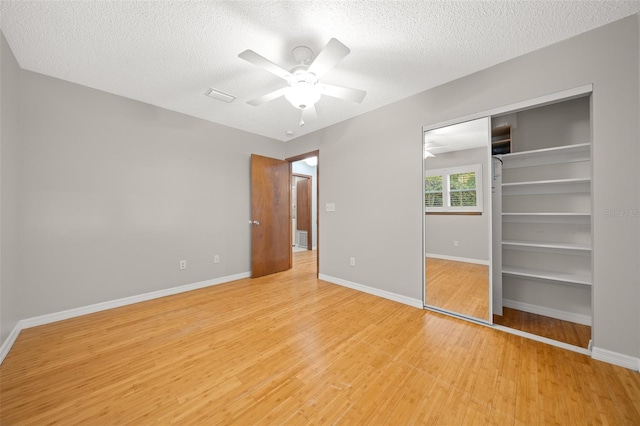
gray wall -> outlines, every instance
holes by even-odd
[[[637,217],[606,217],[606,209],[636,209],[640,208],[639,127],[639,50],[638,19],[636,15],[427,91],[401,101],[297,139],[287,145],[287,156],[320,149],[322,161],[320,204],[336,202],[336,212],[320,212],[320,273],[419,299],[422,293],[422,222],[421,127],[587,84],[594,83],[592,101],[594,236],[594,346],[635,357],[640,356],[640,328],[639,269],[638,262],[629,261],[640,252],[640,223]],[[349,267],[349,256],[358,258],[357,267]],[[624,179],[628,183],[623,189],[617,184]]]
[[[490,235],[489,226],[491,218],[489,211],[491,192],[491,170],[489,166],[488,147],[484,147],[444,153],[425,159],[425,169],[429,170],[478,164],[482,164],[483,210],[482,215],[425,215],[425,245],[426,253],[464,258],[482,261],[489,261],[489,241]],[[453,241],[458,241],[459,245],[454,247]]]
[[[17,162],[19,146],[18,126],[19,80],[20,72],[17,62],[6,41],[4,35],[0,33],[0,185],[0,318],[0,346],[5,342],[9,334],[21,318],[18,308],[19,302],[18,259],[18,197]]]
[[[190,117],[124,98],[23,70],[20,111],[22,146],[20,161],[20,234],[21,318],[27,318],[125,297],[250,271],[250,153],[284,159],[284,143]],[[179,272],[180,259],[187,259],[187,269]],[[220,255],[220,264],[212,263],[215,254]]]
[[[590,101],[588,96],[572,100],[525,111],[516,114],[517,124],[512,131],[512,151],[518,152],[572,144],[588,143],[591,139],[590,130]]]

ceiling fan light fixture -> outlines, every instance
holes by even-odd
[[[284,96],[295,108],[304,109],[314,105],[321,97],[321,87],[317,84],[304,81],[299,81],[292,84],[291,86],[284,89]]]

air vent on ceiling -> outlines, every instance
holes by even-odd
[[[236,97],[227,93],[218,90],[213,88],[209,88],[205,93],[205,95],[214,99],[216,99],[229,103],[231,103]]]

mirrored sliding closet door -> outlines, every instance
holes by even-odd
[[[425,128],[423,141],[424,215],[424,245],[425,267],[424,302],[426,307],[439,310],[488,323],[492,322],[491,295],[491,181],[492,177],[490,156],[491,126],[489,117],[433,129]]]

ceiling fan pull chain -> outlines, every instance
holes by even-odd
[[[300,127],[303,127],[305,123],[304,120],[304,108],[301,108],[300,110],[301,114],[300,121],[299,123]]]

